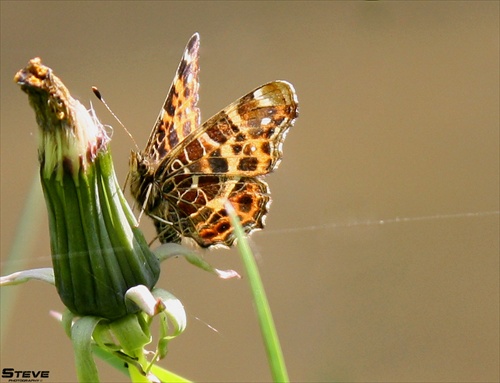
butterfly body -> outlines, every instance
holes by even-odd
[[[282,156],[282,144],[288,130],[298,115],[297,99],[291,83],[276,81],[261,86],[234,102],[200,126],[200,111],[196,106],[198,99],[198,61],[199,37],[196,33],[189,41],[171,87],[144,151],[132,152],[130,162],[131,193],[146,214],[153,218],[161,242],[180,242],[182,237],[191,237],[202,247],[217,245],[230,246],[234,240],[233,231],[223,204],[228,200],[232,203],[247,233],[263,227],[270,202],[269,187],[261,177],[277,168]]]

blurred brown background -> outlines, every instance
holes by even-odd
[[[292,381],[446,381],[488,382],[499,380],[499,2],[13,2],[1,1],[1,270],[50,266],[46,217],[33,214],[32,234],[21,242],[33,241],[24,263],[6,263],[33,178],[37,175],[36,123],[25,94],[12,81],[13,75],[33,57],[40,56],[83,103],[93,102],[103,122],[114,125],[113,154],[120,182],[125,179],[132,142],[92,95],[90,87],[96,84],[142,148],[146,141],[189,37],[197,30],[201,36],[201,111],[204,120],[252,88],[271,80],[286,79],[295,85],[300,103],[300,116],[287,138],[280,170],[268,178],[274,200],[266,229],[252,237],[282,343]],[[246,280],[221,281],[177,259],[165,263],[159,285],[182,299],[190,318],[187,332],[172,343],[164,366],[196,381],[269,381],[269,374]],[[63,309],[54,288],[34,282],[16,288],[18,299],[3,324],[1,368],[51,370],[49,382],[75,382],[72,347],[58,323],[47,316],[50,309]],[[243,269],[235,250],[208,251],[206,258],[220,268]],[[100,364],[103,381],[127,381],[123,376]],[[150,239],[153,234],[152,225],[145,218],[141,224]]]

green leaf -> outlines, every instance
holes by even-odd
[[[6,276],[0,277],[0,286],[16,285],[19,284],[24,283],[30,280],[37,280],[49,283],[53,285],[55,284],[53,268],[40,268],[38,269],[32,269],[16,272]]]
[[[103,318],[88,316],[85,317],[81,318],[72,326],[71,333],[71,337],[73,344],[78,381],[81,383],[87,382],[94,383],[99,383],[99,378],[97,368],[92,353],[92,333],[97,325]]]
[[[164,261],[170,258],[180,256],[185,258],[191,264],[201,269],[209,272],[217,276],[222,279],[239,278],[241,277],[235,270],[221,270],[214,267],[204,260],[195,252],[179,244],[173,243],[167,243],[160,246],[154,250],[154,253],[158,258],[160,262]]]

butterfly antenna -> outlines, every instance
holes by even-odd
[[[140,150],[137,144],[132,135],[124,125],[121,121],[111,109],[106,102],[102,96],[101,92],[99,91],[97,87],[93,86],[92,85],[92,90],[95,95],[103,104],[109,112],[117,121],[129,136],[134,144],[138,152]]]

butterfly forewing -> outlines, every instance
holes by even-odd
[[[160,177],[163,168],[160,164],[165,164],[171,151],[176,148],[183,139],[199,127],[200,119],[200,113],[197,107],[199,86],[199,36],[196,32],[190,39],[185,49],[175,76],[151,133],[145,149],[141,152],[132,152],[130,159],[130,188],[132,196],[136,199],[140,207],[149,215],[156,213],[162,215],[157,210],[162,203],[157,185],[164,182]]]
[[[147,214],[154,219],[160,242],[180,242],[181,237],[190,237],[203,247],[218,245],[230,246],[235,239],[224,205],[227,200],[232,203],[247,233],[262,228],[271,201],[267,184],[260,177],[275,169],[282,158],[282,145],[286,134],[298,114],[298,102],[292,85],[284,81],[277,81],[266,84],[245,95],[199,126],[198,93],[198,63],[199,37],[196,33],[188,43],[173,83],[145,150],[131,155],[131,192]]]
[[[176,74],[151,134],[146,148],[144,151],[149,158],[155,162],[160,162],[165,159],[166,155],[179,145],[184,139],[187,136],[198,128],[200,123],[200,113],[197,107],[199,87],[199,34],[194,34],[189,41],[186,47]]]
[[[164,169],[165,173],[174,174],[178,173],[201,174],[219,174],[250,177],[266,174],[276,168],[282,158],[282,144],[289,128],[297,116],[297,101],[293,87],[289,83],[282,81],[276,81],[264,85],[247,94],[227,107],[204,123],[198,130],[192,132],[179,147],[175,148]]]

